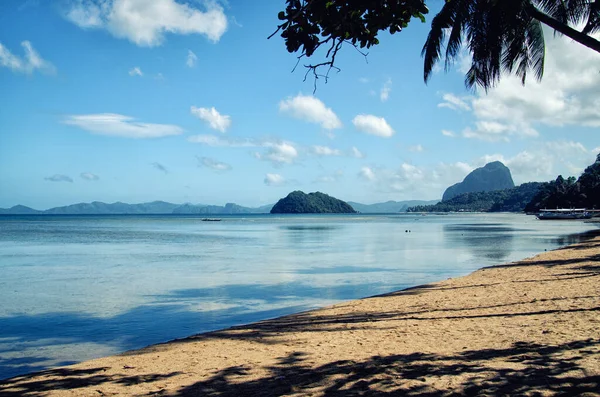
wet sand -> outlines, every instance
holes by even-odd
[[[347,302],[326,308],[205,334],[57,369],[16,377],[0,383],[0,396],[302,396],[411,395],[416,396],[485,395],[600,395],[600,236],[589,241],[542,254],[522,261],[479,270],[469,275],[380,296]]]

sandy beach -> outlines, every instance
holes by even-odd
[[[0,381],[0,396],[202,396],[399,395],[422,396],[481,395],[600,395],[600,236],[588,241],[542,254],[522,261],[479,270],[469,275],[380,296],[343,303],[327,308],[195,336],[118,355]]]

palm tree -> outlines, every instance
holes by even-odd
[[[434,17],[429,35],[422,51],[424,58],[424,80],[428,81],[435,65],[442,57],[442,43],[447,39],[445,55],[446,70],[458,55],[464,40],[472,58],[471,66],[465,77],[465,83],[469,89],[477,85],[487,90],[499,80],[502,71],[514,72],[524,84],[529,70],[533,71],[538,81],[542,77],[544,66],[545,48],[542,24],[546,24],[553,29],[600,53],[600,42],[588,35],[600,30],[600,0],[447,0],[439,13]],[[570,26],[575,26],[585,24],[581,33]]]

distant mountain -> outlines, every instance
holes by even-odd
[[[545,183],[537,182],[529,182],[510,189],[499,190],[483,192],[484,191],[464,193],[445,201],[440,202],[434,205],[422,206],[409,207],[408,212],[457,212],[461,211],[472,212],[520,212],[524,211],[529,202],[536,196]]]
[[[271,213],[275,214],[288,213],[355,213],[356,211],[347,203],[323,193],[317,192],[306,194],[301,191],[294,191],[284,198],[280,199],[271,209]]]
[[[442,197],[442,201],[447,201],[461,194],[466,193],[509,189],[515,186],[509,169],[502,162],[496,161],[487,164],[483,167],[476,169],[466,176],[462,182],[453,185],[447,188]]]
[[[273,205],[268,205],[256,208],[243,207],[233,203],[228,203],[224,206],[204,205],[182,204],[171,211],[176,214],[239,214],[262,213],[269,213]]]
[[[17,205],[7,209],[1,209],[0,207],[0,214],[11,214],[15,215],[32,214],[39,214],[43,211],[39,211],[26,206],[21,205]]]
[[[269,213],[273,205],[267,205],[257,208],[243,207],[233,203],[228,203],[224,206],[201,205],[187,204],[175,204],[162,201],[158,201],[136,204],[129,204],[120,202],[110,203],[106,203],[95,201],[91,203],[80,203],[71,205],[52,208],[44,211],[40,211],[20,205],[15,206],[9,209],[0,209],[0,214],[26,215],[30,214],[71,215],[109,215],[132,214],[227,214],[258,213]]]
[[[109,204],[101,202],[95,201],[91,203],[80,203],[66,206],[51,208],[42,213],[49,214],[104,214],[108,215],[113,214],[167,214],[172,212],[179,205],[161,201],[156,201],[147,203],[135,204],[130,204],[119,202]]]
[[[417,206],[422,205],[430,205],[438,203],[441,200],[431,200],[427,201],[421,200],[409,200],[405,201],[389,201],[380,203],[370,204],[363,204],[349,201],[348,203],[357,211],[363,213],[389,213],[406,212],[409,207]]]

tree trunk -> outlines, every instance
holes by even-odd
[[[600,41],[599,41],[588,35],[580,32],[542,12],[530,3],[527,10],[531,17],[543,23],[564,35],[595,51],[600,53]]]

